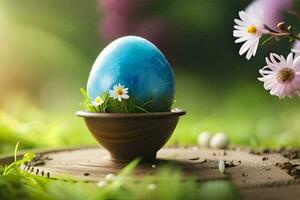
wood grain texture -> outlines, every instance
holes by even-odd
[[[188,148],[164,148],[159,151],[157,155],[158,160],[148,163],[142,163],[133,171],[137,179],[147,175],[155,174],[162,166],[169,165],[167,166],[181,169],[185,176],[195,176],[198,181],[203,181],[220,179],[231,180],[240,190],[243,195],[248,199],[269,199],[277,197],[284,197],[284,193],[292,194],[291,199],[295,195],[300,195],[300,180],[288,174],[286,170],[278,167],[278,163],[292,163],[296,165],[300,165],[300,159],[288,159],[277,153],[271,153],[258,155],[250,153],[246,150],[223,150],[201,149],[193,146]],[[41,159],[44,160],[42,164],[37,166],[28,166],[23,165],[22,169],[32,174],[52,178],[66,179],[71,178],[82,181],[98,181],[102,179],[109,173],[117,174],[126,164],[111,161],[107,151],[96,147],[89,148],[69,149],[63,150],[47,151],[41,154]],[[226,174],[221,174],[218,169],[218,164],[219,160],[224,160],[226,164]],[[4,161],[0,159],[0,163]]]

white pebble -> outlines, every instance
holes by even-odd
[[[198,151],[199,149],[199,148],[195,146],[193,147],[192,148],[193,151]]]
[[[113,174],[107,174],[105,177],[105,179],[109,182],[113,182],[115,179],[115,175]]]
[[[154,184],[148,184],[147,189],[150,190],[155,190],[156,189],[156,185]]]
[[[198,145],[201,147],[209,147],[210,142],[211,138],[211,135],[207,132],[203,132],[199,134],[198,139]]]
[[[211,138],[210,143],[210,147],[216,149],[225,149],[227,148],[229,144],[229,140],[226,134],[222,132],[216,134]]]
[[[101,188],[105,188],[103,187],[107,186],[107,182],[103,180],[102,180],[98,182],[97,186]]]
[[[224,174],[225,170],[225,162],[222,160],[220,160],[218,166],[220,173]]]
[[[156,168],[156,165],[154,164],[150,167],[155,168]]]

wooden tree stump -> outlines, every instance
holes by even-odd
[[[223,150],[201,149],[193,146],[188,148],[164,148],[159,151],[157,156],[157,160],[151,163],[142,163],[138,165],[133,174],[138,178],[147,175],[153,175],[164,165],[181,169],[185,176],[194,176],[200,181],[223,179],[231,180],[246,198],[251,199],[271,199],[275,198],[298,199],[300,192],[300,159],[297,157],[294,159],[285,158],[282,154],[277,152],[273,153],[268,152],[252,153],[247,150]],[[98,181],[104,178],[106,174],[112,173],[117,174],[126,164],[122,163],[118,163],[110,161],[108,152],[97,147],[88,148],[66,149],[40,152],[39,157],[36,162],[20,167],[25,171],[34,175],[60,179],[69,178],[82,181]],[[218,164],[219,160],[224,160],[226,165],[226,174],[219,173]],[[8,161],[10,158],[0,159],[0,164]]]

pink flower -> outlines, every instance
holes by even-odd
[[[264,82],[264,87],[266,90],[270,90],[270,94],[277,96],[281,99],[287,96],[291,97],[299,92],[300,86],[300,57],[293,59],[293,53],[289,54],[286,59],[282,56],[280,56],[274,53],[270,53],[270,59],[266,58],[267,65],[258,72],[263,76],[257,79]]]
[[[172,43],[175,41],[177,42],[177,45],[179,45],[176,36],[178,35],[178,31],[175,29],[176,25],[174,25],[170,22],[161,18],[153,18],[151,19],[142,21],[142,22],[137,23],[137,25],[134,32],[134,35],[140,36],[145,38],[152,42],[154,44],[161,50],[165,53],[167,52],[171,52],[171,48],[175,48]]]
[[[292,48],[292,52],[295,53],[295,54],[296,57],[300,56],[300,41],[296,40],[298,41],[295,41]]]
[[[133,24],[129,19],[117,14],[113,13],[108,15],[107,16],[106,14],[102,20],[99,28],[101,32],[102,39],[106,42],[110,42],[122,36],[124,36],[132,34],[132,28]]]
[[[126,16],[132,16],[138,13],[139,8],[143,7],[147,2],[149,0],[98,0],[99,7],[102,8],[105,13],[106,14],[113,13],[121,15],[125,17]]]
[[[298,40],[296,41],[295,41],[293,45],[293,49],[295,49],[300,50],[300,41]]]
[[[262,10],[264,13],[264,20],[263,18],[264,24],[265,24],[274,29],[276,29],[278,23],[282,21],[283,19],[283,11],[285,11],[291,8],[293,4],[293,0],[255,0],[246,8],[246,12],[250,9],[258,10]]]

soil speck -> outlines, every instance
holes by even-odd
[[[300,166],[297,164],[293,164],[289,162],[285,162],[283,163],[276,163],[276,167],[277,166],[286,171],[287,171],[287,173],[291,176],[292,176],[296,179],[300,179],[300,169],[298,167]]]
[[[189,158],[189,160],[193,161],[201,159],[198,157],[192,157],[194,158]]]
[[[263,156],[262,161],[264,161],[268,160],[268,157],[264,157]]]
[[[229,168],[237,166],[234,162],[235,161],[225,161],[225,164],[226,168]]]

